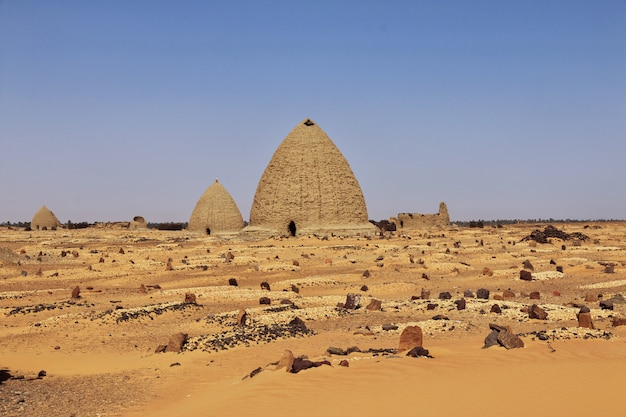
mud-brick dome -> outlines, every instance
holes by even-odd
[[[190,217],[188,226],[188,230],[200,232],[211,235],[237,233],[243,228],[244,224],[241,213],[234,200],[225,188],[216,180],[212,185],[207,188],[198,201]]]
[[[31,221],[31,226],[30,226],[32,230],[41,230],[45,228],[48,229],[56,228],[62,226],[58,219],[51,210],[49,210],[44,204],[35,214]]]
[[[259,182],[250,212],[250,231],[264,230],[282,235],[300,235],[318,233],[334,233],[348,235],[373,232],[377,229],[369,222],[365,200],[359,184],[346,159],[325,132],[313,121],[306,119],[297,125],[286,137],[274,153]]]

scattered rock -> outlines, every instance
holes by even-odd
[[[480,299],[489,299],[490,291],[486,289],[482,288],[481,288],[477,290],[477,298]]]
[[[521,348],[524,347],[523,341],[516,335],[506,330],[503,330],[498,333],[497,339],[499,343],[507,349]]]
[[[384,324],[381,326],[383,331],[390,331],[397,330],[398,328],[398,326],[394,324],[392,324],[386,323],[388,324]]]
[[[245,326],[247,319],[248,316],[246,311],[243,309],[241,309],[238,314],[237,321],[237,325],[240,326]]]
[[[348,293],[346,299],[344,306],[345,309],[353,310],[357,308],[358,308],[361,296],[358,294],[352,293]]]
[[[374,311],[378,311],[381,310],[382,306],[382,301],[377,299],[372,299],[366,308],[368,310]]]
[[[525,260],[523,263],[523,268],[532,271],[534,271],[534,267],[530,261],[529,260]]]
[[[73,299],[77,299],[80,298],[80,290],[79,286],[76,286],[73,290],[71,294],[71,296]]]
[[[429,353],[429,350],[422,348],[424,347],[416,346],[407,352],[406,356],[411,357],[427,357],[432,358]]]
[[[427,290],[423,288],[421,290],[421,299],[422,299],[426,300],[430,298],[430,290]]]
[[[546,320],[548,315],[545,311],[537,305],[533,304],[529,309],[528,314],[530,319]]]
[[[537,300],[541,298],[540,296],[540,292],[536,291],[529,293],[529,298],[532,299],[537,299]]]
[[[189,304],[196,304],[196,297],[194,293],[188,292],[185,295],[184,303]]]
[[[612,326],[615,327],[622,326],[626,326],[626,317],[620,317],[614,316],[612,319]]]
[[[486,267],[484,267],[482,273],[482,275],[489,276],[493,276],[493,272],[490,268]]]
[[[180,332],[175,334],[171,336],[166,347],[165,352],[174,352],[178,353],[182,351],[182,348],[186,341],[187,341],[188,335],[185,333]]]
[[[469,290],[464,290],[463,297],[466,298],[473,298],[475,297],[474,293],[471,290],[467,289]]]
[[[345,367],[349,367],[349,361],[344,359],[339,362],[339,366]]]
[[[515,292],[514,292],[510,290],[505,290],[502,295],[504,299],[511,298],[515,298]]]
[[[368,278],[370,277],[370,273],[369,270],[365,270],[362,275],[364,278]]]
[[[326,350],[329,354],[334,355],[346,356],[347,354],[347,352],[341,348],[337,347],[330,347]]]
[[[439,299],[442,300],[450,300],[452,297],[450,293],[451,292],[441,292],[439,295]]]
[[[264,290],[271,291],[270,286],[271,285],[267,282],[265,281],[260,284],[261,289]]]
[[[230,286],[238,286],[238,282],[237,282],[236,278],[230,278],[228,282]]]
[[[500,306],[497,304],[493,304],[490,310],[491,313],[501,314],[502,312]]]
[[[400,351],[409,350],[415,347],[423,347],[423,338],[422,329],[418,326],[407,326],[403,331],[400,336],[400,338],[398,350]]]
[[[523,280],[528,281],[532,281],[532,273],[526,270],[520,270],[520,279]]]
[[[271,302],[270,298],[266,297],[260,297],[259,302],[259,304],[264,305],[270,305],[271,303]]]
[[[370,289],[368,287],[367,285],[363,285],[360,289],[361,291],[366,292]]]
[[[464,310],[466,307],[466,300],[464,299],[458,299],[460,300],[455,300],[454,302],[455,306],[456,304],[457,310]]]
[[[578,323],[578,327],[593,329],[595,328],[592,321],[591,314],[590,312],[579,312],[577,315]]]

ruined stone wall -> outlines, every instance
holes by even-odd
[[[399,213],[397,218],[391,218],[390,221],[396,224],[397,229],[420,229],[434,227],[446,227],[450,225],[450,219],[446,204],[441,201],[438,213],[434,214],[406,213]]]

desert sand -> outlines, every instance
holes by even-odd
[[[184,231],[127,230],[116,228],[33,231],[5,228],[0,230],[0,416],[259,416],[271,414],[306,416],[416,416],[626,415],[626,326],[616,325],[626,314],[626,225],[620,222],[554,224],[566,233],[585,233],[586,241],[553,239],[544,244],[521,240],[536,229],[544,230],[547,224],[520,224],[486,228],[453,227],[442,229],[403,231],[401,235],[350,238],[310,236],[251,241],[213,238]],[[429,356],[411,357],[397,350],[402,331],[408,326],[420,326]],[[482,348],[491,324],[507,327],[523,341],[523,348],[508,349],[499,345]],[[286,350],[326,364],[294,373],[274,368]],[[178,332],[188,335],[181,352],[155,352]],[[577,312],[588,306],[594,329],[579,327]],[[535,304],[548,314],[546,319],[529,318],[527,309]],[[356,309],[343,308],[349,293],[361,296]],[[360,349],[346,355],[328,353],[328,347]],[[295,317],[304,321],[305,329],[288,325]],[[367,309],[373,299],[381,301],[381,309]],[[248,315],[244,325],[236,324],[241,311]],[[476,297],[479,289],[489,290],[488,299]],[[531,281],[520,280],[521,270],[531,273]],[[502,312],[490,312],[496,303]],[[450,299],[439,299],[447,291]],[[457,306],[464,299],[465,309]]]

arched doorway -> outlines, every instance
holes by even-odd
[[[295,237],[296,235],[296,226],[294,222],[295,221],[290,221],[288,228],[290,235]]]

